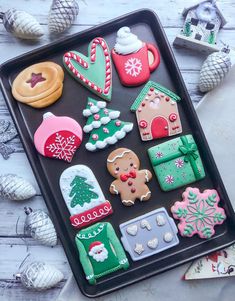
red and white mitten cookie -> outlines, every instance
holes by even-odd
[[[150,73],[154,71],[158,66],[160,62],[160,55],[157,49],[154,45],[149,43],[145,43],[139,40],[137,36],[132,33],[131,32],[129,27],[123,27],[118,30],[117,35],[116,43],[112,52],[112,57],[118,74],[121,82],[125,86],[138,86],[148,81],[150,77]]]
[[[37,150],[42,156],[63,160],[70,163],[77,149],[80,145],[82,141],[83,135],[82,129],[78,122],[70,117],[64,116],[56,116],[49,112],[48,112],[43,115],[43,120],[41,124],[36,131],[34,135],[34,143]]]
[[[113,194],[120,194],[121,200],[124,205],[129,206],[134,205],[136,199],[139,199],[141,201],[146,201],[151,197],[151,192],[148,187],[145,183],[151,181],[152,175],[150,171],[145,169],[143,170],[139,170],[140,162],[136,154],[132,151],[126,148],[119,148],[110,153],[107,160],[107,168],[109,172],[112,176],[116,178],[110,186],[110,192]]]

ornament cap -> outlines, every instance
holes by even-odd
[[[46,120],[44,119],[50,118],[56,116],[54,114],[50,112],[47,112],[43,114],[43,120]]]
[[[13,275],[14,276],[16,280],[21,280],[21,273],[18,273]]]
[[[24,207],[24,212],[25,210],[26,215],[28,215],[32,212],[33,212],[32,208],[30,207]]]

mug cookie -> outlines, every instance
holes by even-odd
[[[171,211],[175,219],[179,220],[178,228],[181,235],[185,237],[191,237],[196,234],[201,238],[208,239],[212,237],[215,233],[214,226],[222,224],[226,218],[226,216],[223,208],[219,207],[218,204],[220,200],[219,196],[216,190],[210,189],[205,190],[201,193],[198,188],[187,187],[183,194],[183,200],[179,202],[178,200],[171,208]]]
[[[154,45],[149,43],[145,43],[139,40],[137,36],[131,32],[129,27],[123,27],[118,30],[117,35],[116,43],[112,52],[112,57],[118,74],[121,82],[125,86],[138,86],[148,81],[150,77],[150,73],[156,69],[160,63],[160,55],[157,49]]]
[[[90,43],[88,47],[88,57],[76,51],[70,51],[64,54],[63,61],[66,69],[72,77],[73,77],[79,82],[91,91],[107,101],[111,101],[112,87],[112,66],[111,59],[108,46],[106,42],[103,38],[98,37],[93,39]]]
[[[19,73],[15,79],[12,84],[12,93],[15,99],[22,103],[26,104],[35,108],[43,108],[48,106],[52,104],[58,100],[62,94],[63,86],[64,73],[62,68],[57,64],[53,62],[48,61],[32,65]]]
[[[151,192],[148,187],[145,183],[151,181],[152,175],[150,171],[145,169],[143,170],[139,170],[140,164],[139,158],[137,156],[134,152],[126,148],[118,148],[109,154],[107,161],[107,168],[109,172],[116,180],[111,183],[110,188],[110,192],[113,194],[120,194],[122,202],[125,206],[129,206],[134,205],[136,199],[139,199],[141,201],[147,201],[151,196]]]
[[[82,265],[86,278],[91,285],[96,285],[96,280],[106,275],[121,269],[127,270],[129,266],[129,263],[125,253],[121,244],[111,224],[106,222],[107,223],[97,223],[89,227],[82,230],[76,235],[75,240],[79,253],[80,261]]]
[[[123,245],[125,249],[130,255],[133,261],[137,261],[148,257],[166,250],[175,246],[179,244],[179,240],[177,236],[178,230],[173,219],[169,216],[165,208],[159,208],[130,220],[119,225],[121,233],[121,240]],[[159,224],[159,220],[163,221]]]
[[[159,183],[163,191],[169,191],[177,188],[197,181],[205,177],[205,173],[202,161],[196,144],[192,135],[189,134],[184,136],[178,137],[157,145],[148,149],[148,154],[151,162]]]
[[[87,226],[100,220],[113,213],[112,207],[109,201],[105,199],[105,198],[98,182],[95,176],[90,168],[84,165],[75,165],[64,170],[60,177],[60,189],[68,209],[70,213],[70,221],[73,226],[78,229]]]
[[[182,128],[179,114],[178,109],[177,103],[181,98],[169,90],[159,84],[152,81],[149,81],[142,90],[131,107],[131,111],[135,112],[140,133],[141,139],[145,141],[166,137],[178,134],[182,132]]]
[[[69,117],[65,116],[56,116],[49,112],[48,112],[43,115],[43,120],[41,124],[36,131],[34,135],[34,143],[37,150],[40,154],[46,157],[58,159],[63,160],[70,163],[77,149],[80,145],[83,137],[83,133],[81,127],[77,121]]]
[[[86,124],[83,128],[84,133],[90,133],[89,141],[85,145],[86,149],[90,151],[94,151],[105,148],[118,142],[119,140],[124,138],[128,132],[132,131],[133,127],[133,123],[121,121],[118,118],[120,114],[120,111],[112,110],[106,108],[107,103],[103,101],[97,101],[91,98],[88,98],[88,102],[86,107],[83,111],[83,115],[88,118]]]

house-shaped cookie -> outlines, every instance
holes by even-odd
[[[142,141],[146,141],[165,137],[172,136],[178,134],[182,132],[182,128],[179,114],[178,110],[177,103],[181,98],[166,88],[155,82],[149,81],[142,90],[131,107],[131,111],[136,112],[136,116]]]

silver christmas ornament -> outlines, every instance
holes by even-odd
[[[229,54],[223,51],[219,51],[221,52],[216,52],[209,55],[203,64],[200,73],[199,84],[199,88],[201,92],[207,92],[211,90],[220,84],[226,75],[229,71],[232,65],[231,60]]]
[[[55,246],[57,243],[57,235],[53,224],[50,218],[47,213],[41,210],[37,210],[33,211],[30,207],[24,207],[25,212],[27,216],[25,222],[25,232],[30,234],[34,239],[38,241],[42,244],[48,246]]]
[[[13,200],[18,201],[28,199],[36,195],[36,191],[32,185],[27,181],[21,177],[18,176],[14,174],[6,174],[0,176],[0,196]]]
[[[14,149],[10,146],[6,145],[5,143],[13,139],[17,134],[17,132],[12,122],[8,120],[2,120],[4,119],[0,120],[0,153],[3,157],[4,159],[8,159],[10,155],[10,154],[14,152]]]
[[[63,281],[64,275],[59,270],[54,267],[43,262],[34,262],[30,264],[20,273],[15,275],[16,279],[21,281],[22,284],[25,288],[39,291],[48,289],[53,287],[58,284],[62,279]]]
[[[15,36],[22,39],[37,39],[41,37],[44,33],[43,29],[39,23],[33,16],[29,14],[24,11],[20,11],[15,9],[9,9],[4,13],[0,13],[0,19],[4,20],[3,21],[3,24],[6,30],[11,33]]]
[[[79,11],[79,7],[77,1],[73,0],[53,0],[50,10],[49,15],[49,31],[52,33],[60,33],[71,27],[72,24],[75,20],[77,16]]]

